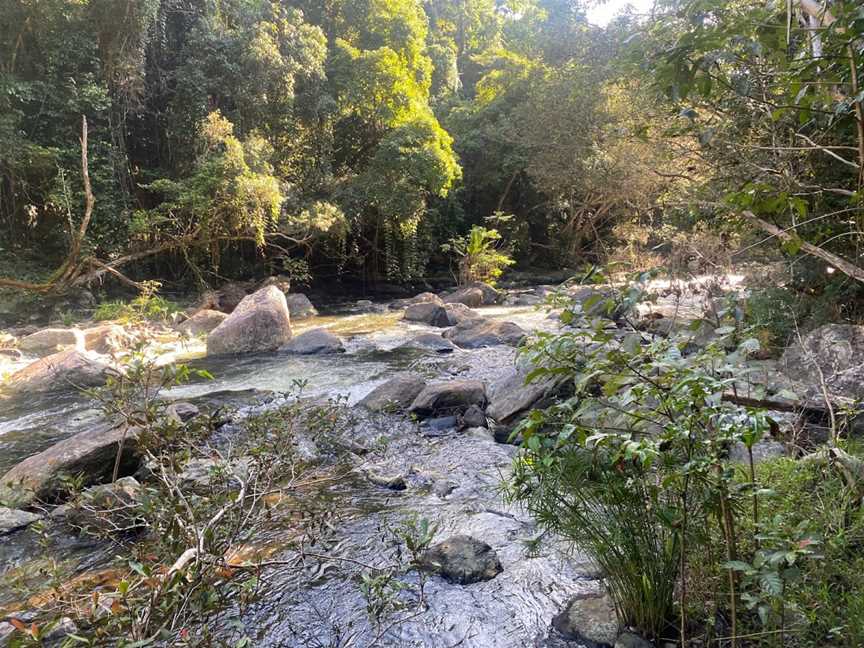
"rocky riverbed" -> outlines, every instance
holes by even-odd
[[[285,295],[272,283],[240,298],[230,314],[204,308],[176,325],[153,334],[145,352],[163,362],[187,361],[215,376],[171,389],[165,397],[204,408],[215,405],[228,412],[228,428],[250,414],[277,407],[301,382],[305,398],[340,398],[357,417],[351,428],[352,441],[359,449],[340,482],[323,487],[316,496],[328,498],[336,517],[320,553],[333,559],[316,563],[314,577],[287,568],[270,574],[259,602],[244,611],[243,621],[256,646],[331,646],[352,632],[357,645],[445,647],[603,646],[619,642],[614,612],[603,593],[602,576],[575,547],[539,530],[527,514],[503,502],[500,490],[518,448],[505,442],[515,421],[551,393],[551,385],[526,386],[515,347],[537,331],[555,332],[563,323],[542,304],[551,287],[535,287],[504,295],[482,285],[440,295],[426,294],[393,303],[357,302],[335,315],[316,315],[307,300]],[[6,396],[0,405],[0,479],[4,503],[13,506],[0,512],[0,570],[8,586],[0,586],[0,604],[22,612],[12,581],[38,570],[41,559],[34,521],[44,520],[58,545],[64,547],[69,579],[101,569],[112,555],[110,546],[82,538],[65,529],[38,500],[58,501],[48,486],[64,467],[86,470],[92,484],[105,480],[105,464],[117,442],[89,401],[71,386],[98,383],[123,354],[126,330],[102,326],[101,332],[36,331],[22,337],[3,354]],[[437,527],[430,553],[434,574],[425,586],[426,611],[397,623],[381,635],[367,620],[357,583],[336,568],[345,557],[372,565],[392,548],[380,530],[396,520],[420,516]],[[700,311],[704,296],[697,287],[682,300],[679,292],[660,301],[644,314],[648,323],[685,321]],[[796,383],[767,362],[747,380],[761,395],[787,396]],[[293,554],[279,551],[280,536],[272,534],[258,540],[274,549],[269,554],[289,563]],[[623,635],[620,645],[639,645],[637,638]],[[0,623],[0,644],[12,629]],[[590,305],[590,293],[570,293]],[[852,368],[857,357],[851,350],[846,364]]]

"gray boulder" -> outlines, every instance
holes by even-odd
[[[564,611],[554,618],[552,623],[553,627],[567,639],[584,641],[597,646],[613,646],[617,639],[620,627],[613,602],[607,594],[603,593],[580,594],[572,600]]]
[[[318,315],[317,310],[305,294],[301,293],[287,293],[286,300],[291,318],[296,320],[309,318]]]
[[[392,310],[399,310],[414,305],[427,302],[432,302],[442,304],[442,300],[436,294],[429,292],[423,292],[411,298],[395,300],[388,306]]]
[[[535,380],[526,385],[527,370],[515,369],[491,385],[489,392],[489,405],[485,413],[498,423],[504,425],[509,425],[515,423],[537,403],[552,392],[555,387],[555,382],[549,379]]]
[[[140,504],[143,493],[141,485],[133,476],[119,478],[116,482],[94,486],[85,490],[72,505],[64,506],[67,524],[83,529],[93,529],[98,531],[119,533],[131,531],[141,527],[144,523],[140,515]]]
[[[340,353],[345,351],[342,340],[332,332],[325,328],[317,328],[305,332],[291,339],[282,349],[287,352],[291,353],[304,355]]]
[[[457,535],[430,547],[420,559],[420,568],[439,575],[449,582],[464,585],[490,580],[499,574],[503,569],[496,553],[489,545],[468,535]]]
[[[434,318],[432,325],[444,328],[454,326],[464,321],[471,319],[480,318],[479,314],[474,311],[469,307],[461,303],[448,303],[441,307]]]
[[[239,303],[230,316],[207,336],[207,355],[223,355],[269,351],[274,351],[288,342],[291,337],[290,317],[284,293],[275,286],[271,285],[261,289],[245,298]]]
[[[209,334],[227,319],[228,315],[220,311],[209,309],[200,309],[188,319],[176,327],[180,333],[190,336],[195,336]]]
[[[23,353],[39,356],[45,356],[55,354],[59,351],[68,349],[85,350],[84,336],[80,330],[71,328],[47,328],[26,336],[19,340],[18,347]]]
[[[449,340],[445,339],[442,335],[435,333],[420,333],[400,345],[396,348],[415,349],[419,349],[431,351],[438,353],[449,353],[455,351],[455,345]]]
[[[411,305],[406,308],[402,318],[409,321],[427,324],[431,324],[439,317],[443,304],[439,301],[426,301]]]
[[[614,645],[614,648],[654,648],[654,644],[631,632],[623,632],[617,639]]]
[[[138,447],[139,429],[105,425],[92,429],[83,431],[52,446],[45,450],[22,461],[8,471],[0,480],[0,500],[15,507],[26,507],[38,500],[51,502],[58,500],[63,490],[62,475],[83,475],[85,485],[97,484],[108,480],[112,474],[119,445],[123,439],[123,448],[120,465],[120,474],[129,474],[134,472],[140,462],[140,453]]]
[[[93,387],[104,384],[107,366],[98,355],[73,349],[54,354],[36,361],[9,376],[3,388],[14,394],[26,393],[30,394]]]
[[[458,414],[464,412],[473,405],[483,408],[486,404],[486,394],[483,382],[475,380],[455,380],[429,384],[419,393],[410,406],[409,411],[414,414],[426,418],[434,416]]]
[[[806,388],[808,396],[821,398],[821,385],[823,377],[828,392],[832,395],[858,400],[864,398],[864,326],[833,324],[827,324],[813,331],[804,337],[802,343],[796,343],[785,351],[780,361],[780,368],[789,378]]]
[[[460,348],[478,348],[499,345],[517,346],[526,336],[526,332],[514,322],[500,321],[478,317],[465,319],[443,334]]]
[[[0,506],[0,536],[24,528],[41,519],[40,515],[26,511],[8,508]]]
[[[450,304],[457,303],[473,308],[482,306],[484,302],[484,296],[483,292],[480,288],[469,286],[465,286],[443,296],[443,301]]]
[[[459,420],[460,426],[462,428],[483,428],[487,427],[487,420],[486,415],[480,407],[476,405],[471,405],[462,415]]]
[[[369,410],[378,412],[403,410],[409,406],[425,387],[426,381],[418,375],[405,374],[396,376],[378,386],[359,402],[359,405]]]
[[[483,282],[474,282],[468,285],[469,287],[479,289],[482,294],[482,305],[486,306],[498,304],[503,300],[504,294],[493,286]]]

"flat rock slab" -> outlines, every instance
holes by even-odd
[[[430,547],[421,558],[420,562],[423,569],[439,575],[449,582],[464,585],[490,580],[499,574],[503,570],[497,554],[489,545],[468,535],[457,535]]]
[[[36,361],[13,374],[8,378],[3,388],[14,394],[25,393],[29,394],[89,388],[104,384],[107,366],[98,355],[73,349],[54,354]]]
[[[426,380],[417,375],[409,374],[395,376],[372,390],[369,394],[360,401],[359,405],[369,410],[378,412],[387,411],[400,411],[408,408],[426,385]]]
[[[431,333],[422,333],[413,337],[400,345],[396,348],[426,350],[438,353],[450,353],[454,351],[456,347],[451,341],[439,334]]]
[[[19,339],[18,347],[22,352],[33,355],[44,356],[55,354],[59,351],[70,348],[81,350],[85,349],[84,336],[80,330],[69,328],[48,328],[36,332]]]
[[[31,512],[4,507],[0,507],[0,536],[26,527],[42,518],[40,515]]]
[[[0,500],[17,507],[26,507],[39,500],[51,502],[58,500],[63,488],[61,477],[83,475],[85,485],[97,484],[108,480],[112,474],[119,444],[123,438],[123,453],[121,458],[120,475],[130,474],[137,468],[140,458],[137,441],[139,431],[135,427],[124,431],[123,427],[106,425],[78,433],[21,462],[8,471],[0,480]]]
[[[471,349],[499,345],[517,346],[526,336],[526,332],[514,322],[500,321],[478,317],[465,319],[443,334],[459,347]]]
[[[486,394],[484,382],[475,380],[454,380],[429,384],[419,393],[409,408],[410,412],[422,417],[429,417],[439,415],[451,415],[463,412],[473,405],[484,408],[486,404]]]
[[[345,351],[344,345],[341,339],[333,333],[325,328],[317,328],[305,332],[291,339],[282,349],[287,352],[296,354],[307,355],[327,354],[340,353]]]

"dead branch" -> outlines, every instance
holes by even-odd
[[[785,230],[756,216],[753,212],[746,210],[740,213],[747,220],[769,234],[784,242],[796,240],[800,243],[800,249],[810,255],[822,259],[848,276],[864,284],[864,270],[848,261],[828,251],[802,240]]]

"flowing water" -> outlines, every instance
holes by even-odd
[[[516,449],[493,442],[491,435],[447,432],[433,436],[421,434],[416,425],[402,417],[360,414],[354,433],[361,444],[386,436],[386,448],[374,457],[375,470],[403,473],[409,488],[398,493],[373,485],[356,472],[322,487],[309,497],[326,498],[333,515],[330,532],[319,549],[335,560],[269,571],[260,602],[244,613],[242,620],[256,647],[366,646],[376,634],[376,627],[370,624],[356,578],[346,574],[339,556],[378,566],[394,549],[393,537],[384,530],[411,516],[423,516],[438,525],[435,542],[457,534],[469,534],[490,544],[497,552],[504,571],[492,580],[463,587],[432,576],[425,588],[428,611],[393,626],[374,645],[414,647],[523,648],[546,636],[551,620],[576,593],[598,589],[597,575],[588,563],[552,536],[542,536],[528,515],[503,503],[500,488]],[[325,316],[302,322],[297,330],[326,325],[346,338],[346,354],[301,357],[278,353],[238,358],[196,358],[202,349],[185,349],[192,365],[206,369],[216,377],[171,389],[169,398],[248,402],[261,393],[292,391],[301,380],[308,396],[344,396],[351,405],[394,372],[411,367],[434,377],[478,378],[491,382],[514,362],[513,348],[501,347],[456,352],[445,357],[396,348],[415,331],[429,328],[409,325],[389,314]],[[99,415],[82,396],[68,395],[0,402],[0,474],[23,458],[97,422]],[[39,545],[34,531],[30,530],[0,538],[0,576],[6,574],[6,586],[0,586],[0,605],[14,599],[13,577],[33,573],[39,566]],[[63,534],[57,536],[70,575],[106,565],[112,548]],[[496,307],[483,309],[484,315],[509,319],[533,330],[555,326],[541,309]],[[295,555],[283,547],[287,540],[276,530],[255,541],[272,547],[275,558],[288,559]],[[433,483],[447,479],[454,488],[444,499],[431,491]]]

